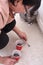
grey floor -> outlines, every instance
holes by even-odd
[[[14,17],[16,18],[17,24],[16,24],[18,27],[19,28],[27,34],[27,43],[31,45],[30,46],[29,48],[27,45],[24,46],[21,52],[22,52],[22,56],[18,63],[14,64],[17,65],[43,65],[43,35],[40,30],[37,24],[35,23],[34,23],[31,25],[27,24],[29,23],[24,22],[24,20],[20,18],[19,14],[18,14]],[[2,56],[11,55],[11,54],[14,49],[14,45],[16,44],[14,44],[17,39],[21,39],[15,34],[17,33],[15,33],[12,31],[8,33],[10,39],[8,44],[4,49],[0,50],[0,55]]]

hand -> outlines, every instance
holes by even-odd
[[[17,61],[11,58],[6,57],[6,59],[4,56],[3,60],[4,58],[3,64],[6,65],[14,65],[16,62]]]
[[[20,38],[25,40],[26,42],[27,38],[27,37],[25,33],[23,32],[19,32],[19,36]]]

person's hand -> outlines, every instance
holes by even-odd
[[[23,32],[19,32],[19,36],[20,38],[25,40],[26,42],[27,38],[26,33]]]
[[[3,64],[6,65],[14,65],[16,62],[16,60],[11,58],[5,57],[7,58],[2,58],[4,59]]]

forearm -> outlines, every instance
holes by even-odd
[[[26,42],[27,40],[27,35],[15,26],[13,30],[15,31],[20,38],[25,40]]]
[[[16,31],[14,32],[18,34],[22,31],[17,27],[15,26],[13,29],[13,31]]]

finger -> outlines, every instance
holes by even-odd
[[[13,65],[17,62],[13,60],[13,61],[10,62],[10,65]]]
[[[27,37],[25,36],[22,38],[26,41],[27,41]]]
[[[10,60],[6,61],[4,65],[12,65],[15,64],[16,61],[13,59],[8,59]],[[14,64],[12,64],[12,63],[13,63]]]
[[[17,60],[13,59],[10,61],[15,63],[16,61]]]
[[[11,60],[10,65],[14,65],[14,61],[13,63]]]
[[[11,58],[11,56],[4,56],[4,58]]]

